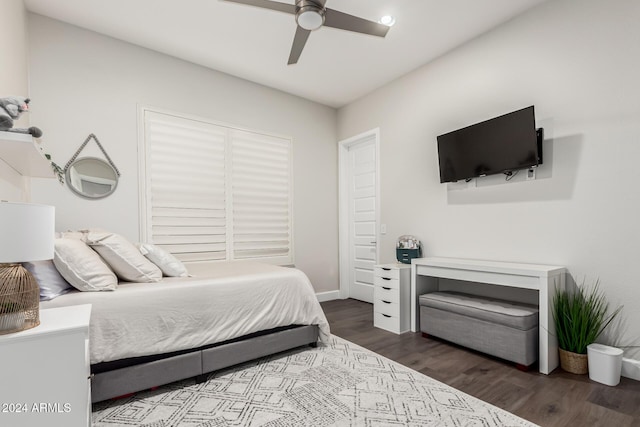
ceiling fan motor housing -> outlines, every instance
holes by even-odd
[[[325,16],[325,9],[319,2],[312,0],[296,0],[296,23],[302,28],[308,30],[315,30],[319,28],[324,24]]]

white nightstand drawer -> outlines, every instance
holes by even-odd
[[[376,276],[374,278],[374,286],[377,287],[382,287],[394,289],[399,289],[399,279],[388,279]]]
[[[374,266],[374,276],[377,277],[381,277],[395,279],[399,279],[400,275],[399,273],[399,269],[395,268],[383,267],[376,266],[375,268]]]
[[[390,331],[390,332],[399,333],[399,318],[383,314],[384,313],[374,312],[374,326],[380,328]]]
[[[399,289],[387,288],[376,286],[374,289],[374,301],[388,301],[396,303],[400,303]]]
[[[394,302],[378,300],[374,300],[374,311],[394,317],[399,317],[400,311],[399,304]]]
[[[88,353],[89,329],[91,314],[91,304],[46,309],[40,310],[40,323],[38,327],[11,334],[0,335],[0,351],[2,362],[0,366],[0,376],[2,383],[0,390],[0,402],[5,404],[28,405],[28,411],[10,411],[6,413],[0,413],[0,425],[5,426],[35,427],[48,426],[91,426],[91,407],[89,374],[90,370]],[[40,406],[46,404],[49,410],[32,410]],[[51,410],[52,405],[58,409]]]

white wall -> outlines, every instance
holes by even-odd
[[[96,135],[122,174],[117,190],[108,198],[92,201],[79,198],[53,180],[33,179],[32,196],[33,201],[56,205],[58,230],[90,227],[101,227],[121,234],[134,241],[139,239],[138,205],[137,106],[141,104],[199,116],[244,127],[294,137],[294,224],[296,265],[309,276],[317,292],[338,290],[337,225],[337,178],[336,113],[334,109],[164,55],[37,15],[29,14],[31,96],[35,106],[30,121],[43,129],[46,149],[62,167],[91,132]],[[92,141],[82,155],[98,155],[97,147]]]
[[[5,0],[2,4],[2,13],[0,13],[0,39],[4,41],[0,58],[0,97],[13,96],[27,96],[28,92],[27,28],[26,13],[22,0]],[[24,178],[0,159],[0,200],[21,201],[28,201],[28,178]],[[28,127],[28,117],[25,113],[14,125],[14,127]]]
[[[612,305],[624,304],[624,323],[619,336],[622,345],[640,344],[640,275],[637,268],[640,257],[640,192],[637,187],[640,182],[640,57],[637,43],[640,38],[640,2],[633,0],[559,0],[548,2],[370,94],[338,111],[338,138],[343,139],[375,127],[381,128],[381,218],[389,232],[381,238],[381,262],[394,261],[394,239],[403,234],[415,234],[425,243],[426,255],[565,265],[579,281],[599,279]],[[452,130],[534,104],[538,124],[546,129],[544,165],[538,169],[538,180],[505,183],[502,177],[480,178],[478,188],[461,189],[439,183],[436,136]]]

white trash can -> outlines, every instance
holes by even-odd
[[[611,386],[616,386],[620,381],[623,350],[605,345],[593,343],[587,346],[588,360],[589,378],[594,381]]]

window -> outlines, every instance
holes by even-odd
[[[230,127],[176,115],[143,110],[144,129],[141,183],[142,198],[142,239],[161,246],[184,262],[197,262],[221,260],[252,259],[281,264],[293,264],[292,226],[291,139]]]

